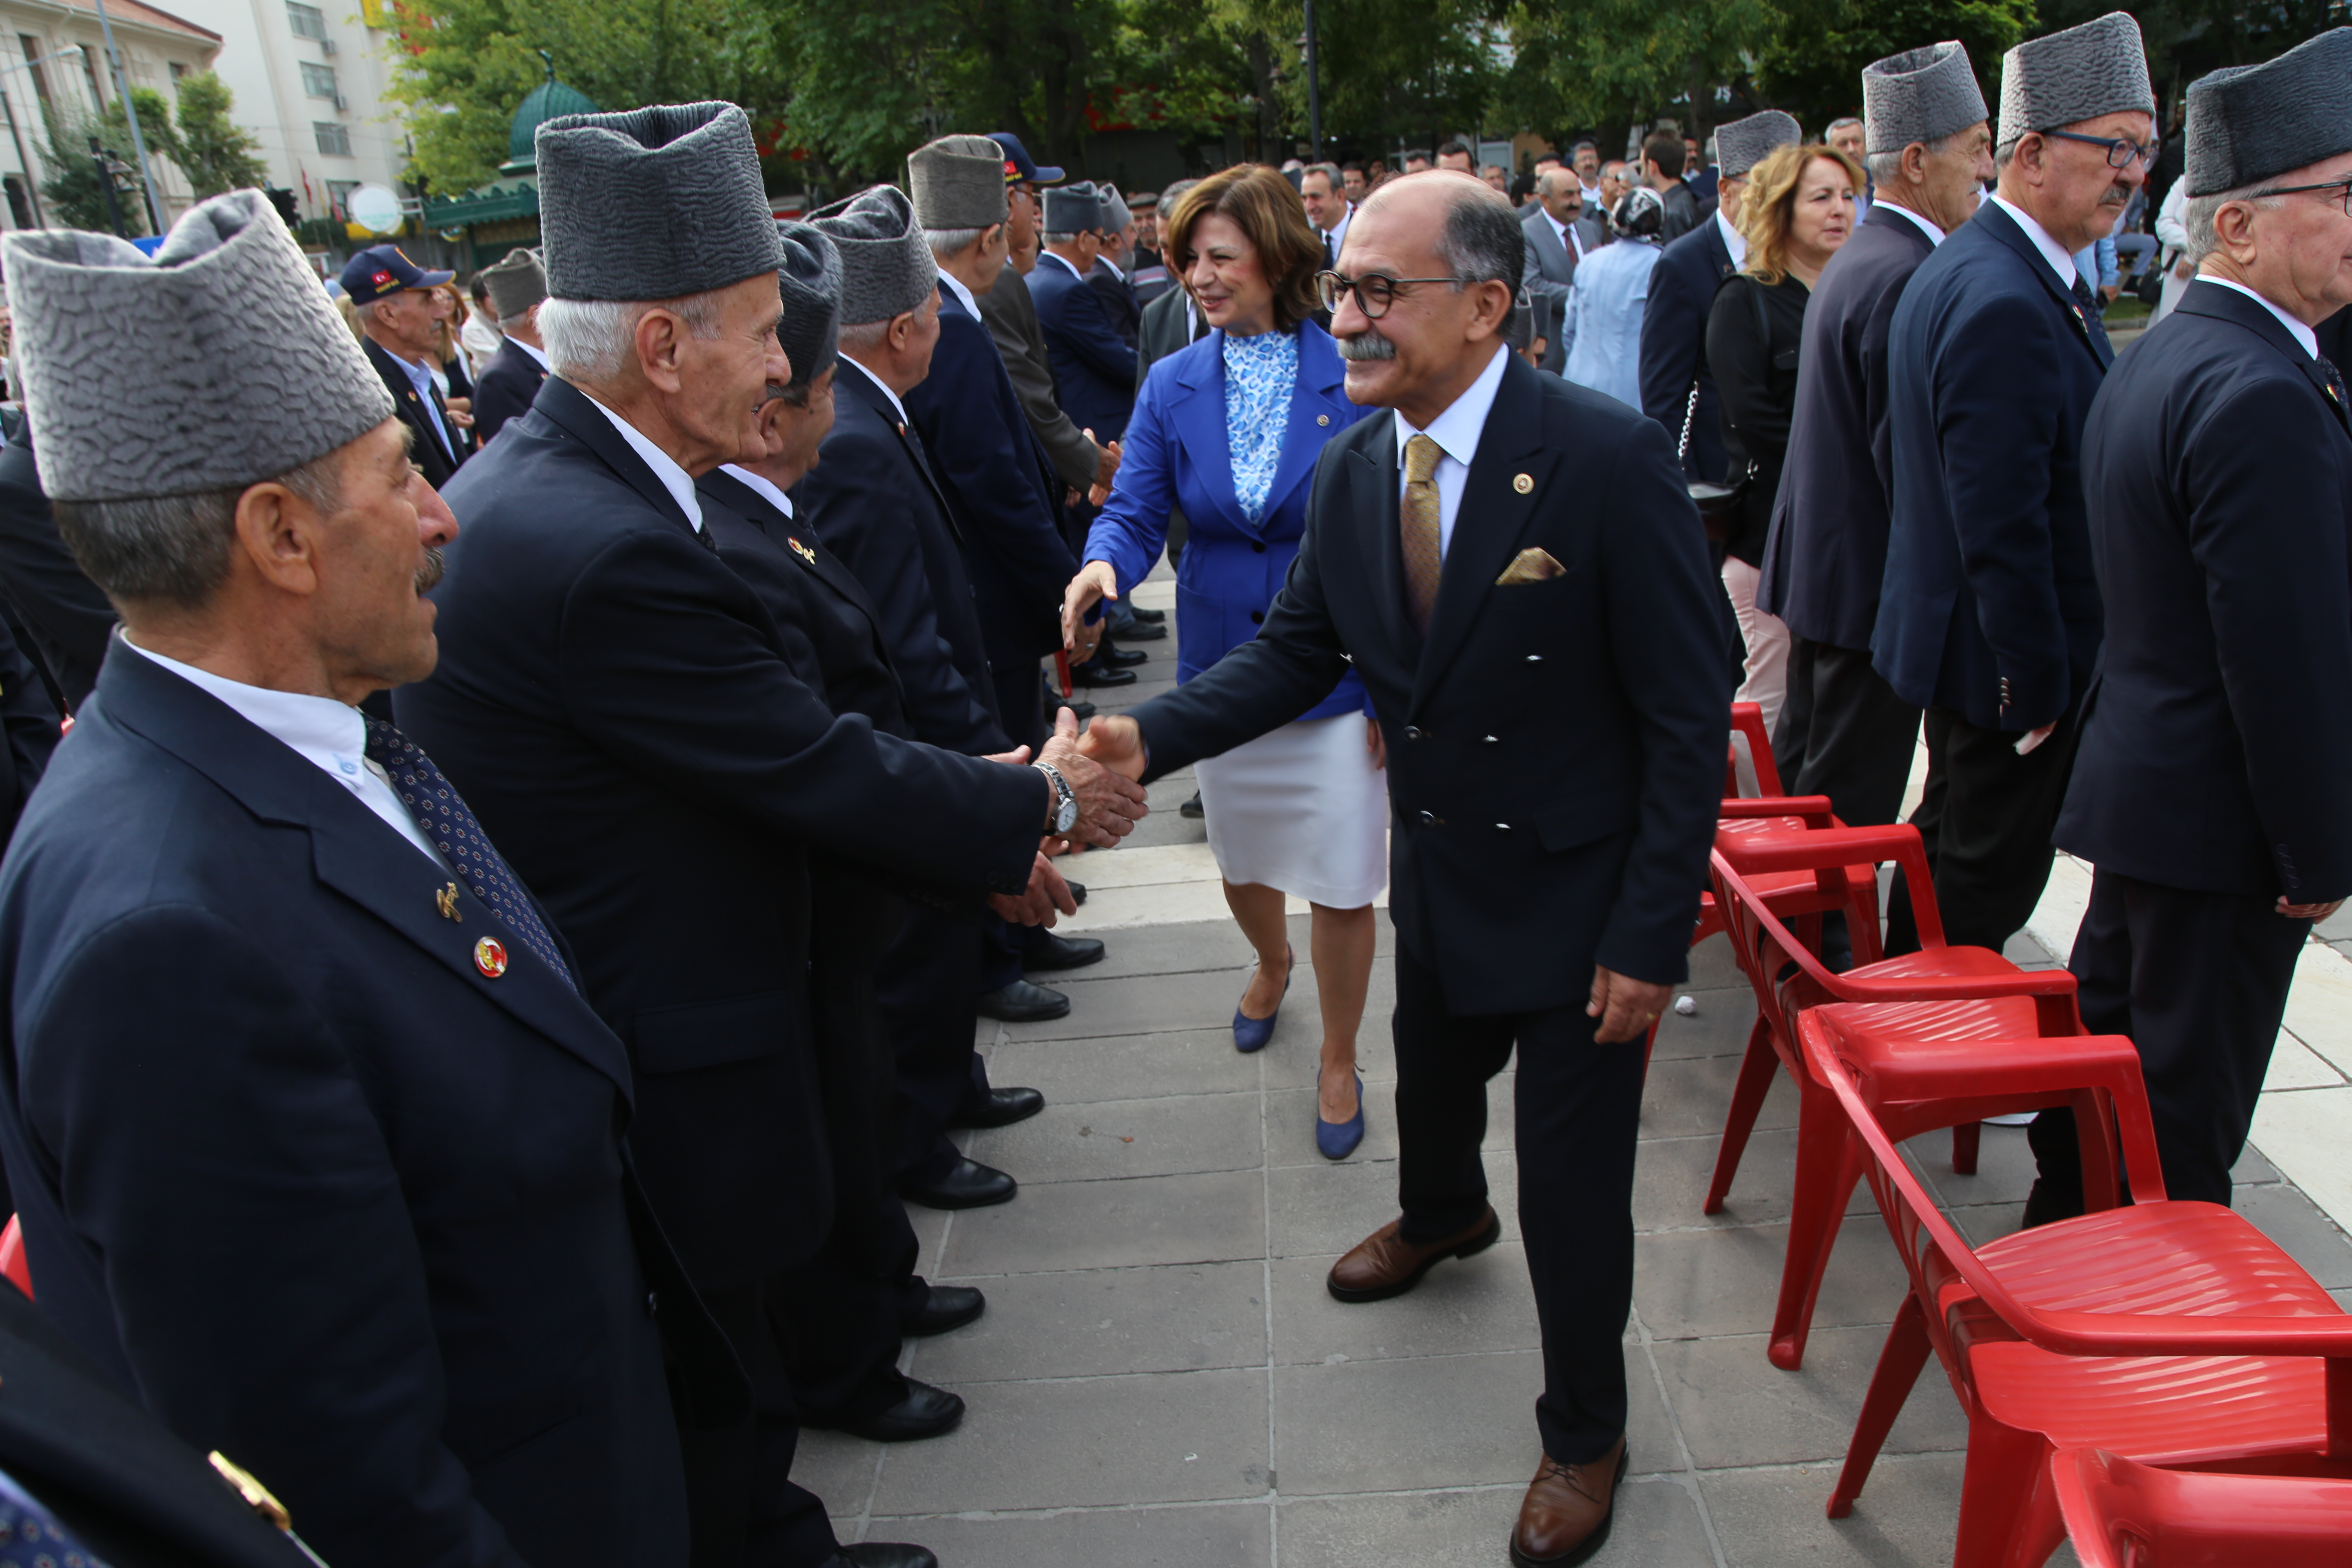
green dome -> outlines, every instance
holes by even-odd
[[[535,169],[535,132],[541,124],[562,115],[597,112],[597,106],[581,91],[551,79],[527,95],[516,110],[511,122],[509,162],[500,172],[509,174],[526,173]]]

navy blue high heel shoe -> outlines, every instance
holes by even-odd
[[[1264,1019],[1250,1019],[1237,1006],[1233,1024],[1233,1032],[1237,1050],[1244,1054],[1254,1053],[1265,1047],[1271,1038],[1279,1013],[1279,998],[1276,1012]],[[1286,946],[1287,965],[1284,987],[1286,996],[1295,967],[1295,953]]]
[[[1316,1133],[1318,1151],[1328,1159],[1335,1161],[1343,1159],[1355,1151],[1363,1139],[1367,1126],[1362,1078],[1360,1071],[1355,1075],[1359,1104],[1354,1116],[1347,1122],[1334,1123],[1321,1119],[1318,1107]],[[1318,1084],[1319,1097],[1319,1067]]]

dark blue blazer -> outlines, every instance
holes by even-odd
[[[589,999],[629,1047],[639,1102],[632,1140],[646,1187],[697,1284],[714,1291],[762,1280],[811,1255],[829,1224],[829,1162],[807,1038],[805,847],[814,840],[907,877],[1010,891],[1026,885],[1047,800],[1037,775],[877,735],[863,717],[835,718],[790,665],[773,617],[602,414],[562,376],[550,376],[534,407],[461,473],[446,496],[462,526],[437,599],[440,666],[431,679],[396,693],[401,725],[438,761],[577,949]]]
[[[1061,484],[1027,420],[989,330],[942,284],[940,289],[940,334],[927,378],[903,399],[959,530],[987,658],[999,668],[1032,662],[1061,647],[1059,616],[1063,595],[1078,566],[1059,525]]]
[[[1822,272],[1806,313],[1794,415],[1759,586],[1759,603],[1811,642],[1867,650],[1874,624],[1885,563],[1893,468],[1888,414],[1889,337],[1894,312],[1913,273],[1936,247],[1917,224],[1894,211],[1875,207]]]
[[[1303,546],[1259,636],[1192,680],[1133,710],[1150,752],[1149,780],[1289,722],[1335,685],[1353,659],[1385,734],[1391,808],[1391,911],[1401,945],[1439,973],[1450,1010],[1471,1015],[1581,1005],[1596,963],[1651,983],[1680,981],[1720,802],[1729,680],[1714,605],[1724,598],[1670,447],[1654,423],[1606,395],[1538,372],[1511,356],[1469,472],[1426,640],[1407,616],[1399,537],[1399,466],[1392,419],[1365,419],[1326,445],[1318,462]],[[1565,570],[1546,580],[1499,587],[1495,581],[1528,549],[1544,550]]]
[[[1131,346],[1136,343],[1140,306],[1133,285],[1124,278],[1115,273],[1106,260],[1098,257],[1086,279],[1103,298],[1114,331]]]
[[[863,584],[882,615],[917,737],[924,742],[973,756],[1011,750],[1001,726],[975,589],[963,562],[968,542],[918,432],[902,424],[886,389],[854,362],[842,358],[835,380],[835,423],[820,447],[820,460],[791,492],[797,516]]]
[[[2056,842],[2103,868],[2170,887],[2315,903],[2352,895],[2352,432],[2320,366],[2263,306],[2221,285],[2194,281],[2171,314],[2122,356],[2094,402],[2084,433],[2084,483],[2106,630]]]
[[[116,620],[113,605],[84,572],[62,539],[50,503],[43,489],[28,427],[11,439],[0,455],[0,593],[27,634],[23,650],[41,662],[68,709],[78,708],[94,688]]]
[[[319,769],[191,683],[118,644],[0,868],[0,973],[9,1002],[0,1066],[0,1132],[41,1308],[80,1349],[199,1450],[217,1448],[268,1479],[320,1554],[338,1564],[685,1563],[684,1488],[652,1300],[670,1322],[715,1334],[635,1200],[620,1141],[631,1120],[631,1070],[622,1046],[579,994],[463,888],[445,919],[443,869]],[[488,980],[473,957],[482,936],[502,938],[509,967]]]
[[[1916,268],[1891,321],[1891,426],[1895,483],[1887,561],[1871,646],[1874,668],[1906,701],[1957,712],[1979,728],[2025,731],[2053,722],[2071,710],[2086,689],[2101,637],[2100,595],[2091,553],[2081,466],[2083,424],[2113,357],[2103,331],[2088,321],[2017,221],[1990,200]]]
[[[508,421],[528,411],[548,373],[528,351],[510,339],[504,341],[476,383],[472,412],[475,420],[474,436],[478,446],[486,445]]]
[[[1098,290],[1076,276],[1058,257],[1043,254],[1026,279],[1044,335],[1062,410],[1081,429],[1090,429],[1097,444],[1121,437],[1130,415],[1138,376],[1134,340],[1121,336],[1109,308]]]
[[[1737,270],[1717,226],[1711,216],[1665,247],[1650,278],[1641,329],[1639,363],[1643,411],[1664,426],[1671,445],[1678,441],[1685,426],[1694,377],[1699,382],[1699,396],[1684,465],[1686,475],[1718,482],[1729,461],[1722,437],[1720,409],[1715,384],[1706,366],[1705,334],[1717,290]]]
[[[1222,331],[1216,331],[1153,364],[1130,425],[1113,494],[1091,527],[1086,555],[1111,563],[1125,595],[1154,567],[1164,547],[1171,507],[1181,507],[1189,527],[1177,576],[1178,682],[1190,680],[1256,635],[1297,553],[1307,524],[1311,478],[1326,444],[1370,413],[1345,398],[1343,363],[1329,334],[1308,321],[1298,326],[1298,367],[1280,458],[1264,520],[1255,528],[1246,521],[1235,493],[1225,419]],[[1321,719],[1369,709],[1360,682],[1351,670],[1296,719]]]

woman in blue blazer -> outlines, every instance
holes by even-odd
[[[1115,490],[1090,531],[1084,565],[1066,598],[1066,634],[1080,658],[1090,653],[1100,631],[1085,624],[1099,599],[1124,596],[1160,557],[1171,505],[1181,505],[1190,523],[1176,584],[1180,684],[1254,637],[1300,547],[1312,473],[1324,445],[1366,413],[1345,399],[1343,364],[1334,341],[1310,320],[1322,250],[1296,191],[1274,170],[1249,165],[1211,176],[1186,193],[1165,225],[1166,255],[1215,331],[1153,365],[1129,423]],[[1374,955],[1373,900],[1385,881],[1388,809],[1381,735],[1353,673],[1294,723],[1196,767],[1208,830],[1229,905],[1259,960],[1234,1018],[1236,1047],[1254,1052],[1269,1040],[1295,959],[1286,937],[1285,894],[1308,900],[1322,1019],[1318,1146],[1328,1158],[1342,1158],[1360,1142],[1365,1121],[1354,1049]]]

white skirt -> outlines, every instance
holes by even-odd
[[[1387,880],[1385,832],[1390,818],[1384,772],[1373,766],[1367,744],[1367,721],[1358,712],[1322,720],[1296,721],[1195,766],[1212,851],[1226,882],[1265,885],[1328,908],[1354,909],[1370,905]]]

